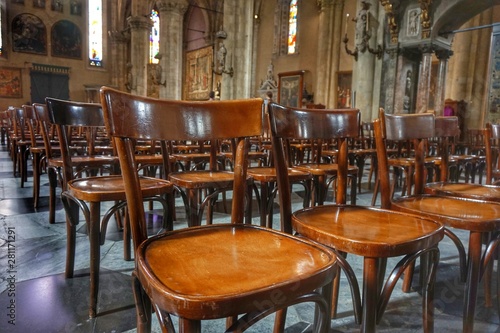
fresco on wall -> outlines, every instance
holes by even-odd
[[[80,29],[73,23],[69,21],[65,20],[60,20],[54,24],[52,28],[51,35],[52,48],[51,50],[52,56],[61,57],[82,59],[82,41]]]
[[[0,97],[11,98],[22,98],[22,83],[21,68],[14,68],[0,67]]]
[[[21,52],[41,54],[47,54],[47,43],[46,28],[43,22],[35,15],[24,13],[25,14],[20,14],[15,17],[12,22],[12,47],[14,52]]]
[[[186,53],[186,80],[184,88],[184,98],[188,100],[198,100],[207,99],[212,85],[213,48],[210,46],[204,48],[192,51]]]

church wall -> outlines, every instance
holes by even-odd
[[[70,0],[60,0],[63,6],[62,13],[51,9],[52,0],[45,0],[39,1],[40,5],[45,4],[43,8],[33,7],[34,0],[24,0],[24,3],[14,3],[21,0],[8,0],[7,5],[6,17],[8,29],[5,33],[6,35],[4,48],[7,56],[0,58],[0,66],[10,68],[21,68],[22,76],[22,98],[6,98],[0,97],[0,107],[5,108],[10,105],[19,106],[30,101],[30,69],[33,63],[54,66],[69,67],[69,87],[70,99],[78,101],[86,101],[86,96],[84,85],[102,85],[111,83],[109,71],[106,67],[110,60],[107,56],[107,48],[104,44],[103,55],[103,68],[92,68],[88,67],[86,1],[82,1],[81,15],[70,14]],[[42,54],[19,52],[13,52],[11,22],[18,14],[27,13],[37,16],[44,24],[46,28],[46,54]],[[82,36],[81,51],[81,59],[58,57],[52,55],[51,28],[58,20],[69,20],[79,27]],[[105,23],[109,20],[104,20],[103,32],[109,31]],[[106,9],[106,1],[103,1],[104,9]]]
[[[274,45],[275,41],[274,34],[276,30],[275,23],[275,19],[276,1],[263,1],[260,14],[260,19],[257,46],[256,87],[254,87],[254,92],[255,96],[259,96],[258,91],[261,81],[265,80],[267,76],[268,67],[271,61],[274,66],[274,75],[276,80],[278,80],[278,73],[302,70],[306,71],[304,75],[304,86],[310,94],[316,90],[315,83],[315,74],[317,62],[317,56],[318,16],[319,14],[316,2],[303,0],[300,2],[299,15],[298,50],[298,54],[288,55],[273,55]]]

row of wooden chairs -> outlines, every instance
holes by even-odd
[[[98,204],[104,200],[118,201],[116,209],[125,208],[134,243],[136,267],[133,277],[139,331],[151,330],[151,306],[153,306],[162,326],[172,330],[171,313],[179,316],[180,331],[200,332],[202,319],[228,318],[228,331],[241,331],[268,314],[277,311],[275,331],[282,331],[287,307],[298,302],[314,301],[319,309],[314,331],[326,332],[335,309],[338,292],[338,268],[347,275],[352,291],[354,314],[363,332],[373,332],[382,316],[396,282],[403,273],[409,279],[416,259],[421,258],[421,278],[423,289],[423,326],[426,333],[433,330],[433,304],[434,282],[439,256],[438,243],[446,234],[456,243],[463,264],[466,256],[462,243],[452,232],[452,228],[470,230],[468,264],[462,271],[467,271],[464,313],[464,332],[472,332],[477,283],[492,260],[498,241],[496,234],[500,221],[498,211],[500,205],[485,197],[475,201],[453,188],[446,193],[422,195],[425,182],[425,156],[430,138],[435,138],[438,119],[429,114],[405,116],[381,115],[374,125],[379,176],[382,198],[381,208],[346,205],[349,171],[349,141],[358,137],[360,130],[360,112],[356,110],[313,110],[288,108],[272,103],[269,107],[273,162],[273,178],[267,178],[268,184],[276,181],[279,194],[281,231],[244,224],[245,202],[249,202],[249,139],[261,135],[263,115],[261,99],[213,102],[190,102],[159,100],[131,95],[108,88],[101,88],[101,106],[47,99],[47,108],[61,140],[69,133],[64,126],[80,125],[105,128],[115,142],[120,165],[119,174],[78,179],[74,177],[70,153],[62,154],[64,179],[63,200],[68,216],[68,243],[73,246],[78,207],[85,212],[91,247],[91,316],[95,315],[98,280],[98,243],[104,240],[105,224],[111,213],[105,215],[103,223],[98,214]],[[231,224],[199,226],[199,215],[189,223],[190,228],[172,231],[171,225],[160,235],[148,239],[143,201],[149,197],[138,167],[137,142],[146,139],[160,142],[164,164],[170,165],[166,145],[173,140],[234,140],[231,182],[216,181],[209,186],[232,190]],[[325,164],[315,160],[312,165],[326,168],[335,165],[335,204],[314,206],[291,213],[290,185],[294,179],[287,142],[294,140],[322,142],[336,138],[335,164]],[[392,199],[390,187],[387,141],[414,141],[414,195]],[[348,253],[364,256],[363,296],[347,257]],[[168,179],[146,178],[165,190],[154,194],[172,195],[174,177]],[[383,284],[383,274],[388,257],[403,257]],[[480,239],[487,235],[490,240],[482,257]],[[462,215],[465,204],[474,217]],[[114,196],[106,196],[101,189],[107,186]],[[217,170],[197,172],[214,176]],[[68,259],[75,252],[68,245]],[[492,166],[487,173],[488,177],[495,175]],[[301,239],[291,235],[293,231],[301,234]],[[489,126],[489,133],[495,133],[495,126]],[[73,263],[67,261],[67,275]],[[164,178],[173,173],[164,169]],[[199,205],[199,197],[190,204]]]

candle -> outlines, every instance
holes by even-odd
[[[346,14],[345,29],[345,35],[347,35],[347,30],[349,17],[349,13]]]

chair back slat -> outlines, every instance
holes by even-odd
[[[284,232],[292,232],[291,221],[291,203],[290,182],[287,171],[288,165],[287,160],[286,141],[295,139],[320,140],[318,141],[337,139],[338,147],[337,162],[338,166],[336,200],[340,204],[345,204],[347,195],[348,147],[348,138],[353,138],[359,136],[360,118],[360,112],[356,109],[304,109],[285,107],[272,102],[269,106],[270,125],[272,136],[272,148],[276,170],[280,201],[281,227]]]
[[[102,87],[100,91],[107,129],[110,134],[114,138],[125,185],[129,216],[135,247],[146,239],[147,233],[142,202],[139,179],[135,164],[135,154],[133,142],[138,139],[151,139],[163,142],[175,140],[205,140],[238,138],[234,162],[234,179],[231,218],[233,223],[243,223],[246,186],[246,176],[248,165],[249,138],[261,135],[262,131],[262,125],[263,103],[262,99],[250,99],[244,100],[192,102],[148,98],[130,94],[106,87]]]
[[[425,113],[406,115],[390,115],[381,110],[379,114],[379,118],[374,121],[379,176],[381,192],[381,207],[385,209],[390,209],[391,205],[391,197],[389,167],[387,149],[387,140],[396,141],[409,141],[413,142],[415,165],[414,167],[415,171],[415,185],[414,194],[423,194],[425,180],[424,171],[427,146],[427,140],[435,136],[435,124],[434,115],[430,113]]]

